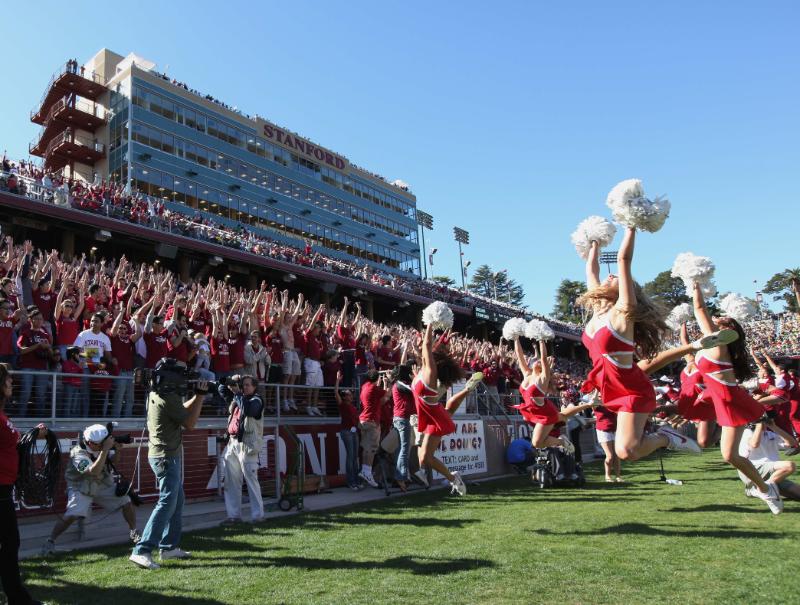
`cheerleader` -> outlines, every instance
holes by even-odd
[[[677,412],[682,418],[695,423],[697,431],[697,443],[702,448],[711,447],[720,438],[720,429],[717,425],[713,402],[705,397],[705,386],[702,375],[696,366],[694,353],[687,353],[684,357],[686,364],[681,373],[681,386],[677,403]],[[688,337],[686,323],[681,325],[680,336],[682,344],[688,344]]]
[[[758,368],[758,377],[759,393],[754,395],[755,399],[775,415],[775,423],[784,431],[790,434],[794,434],[791,418],[792,383],[791,378],[784,365],[776,363],[767,352],[762,352],[774,375],[770,376],[769,370],[759,358],[755,349],[751,348],[750,353]]]
[[[412,382],[411,389],[415,396],[418,419],[417,430],[423,435],[421,445],[418,449],[419,469],[415,475],[424,485],[428,485],[427,477],[424,468],[431,467],[445,477],[450,483],[454,492],[462,496],[467,492],[465,483],[457,471],[450,472],[446,465],[434,455],[443,437],[456,431],[456,427],[451,417],[468,394],[477,386],[483,376],[479,371],[471,377],[464,389],[452,397],[444,407],[439,401],[450,386],[462,378],[462,371],[458,362],[451,357],[446,350],[446,335],[434,348],[433,337],[433,329],[429,323],[424,334],[421,353],[422,363],[421,369]]]
[[[555,425],[565,422],[570,417],[586,409],[593,407],[592,403],[569,407],[560,412],[556,405],[545,396],[550,392],[550,385],[552,374],[551,360],[547,356],[546,343],[539,340],[539,357],[530,367],[527,362],[518,336],[515,340],[515,351],[519,367],[523,375],[523,380],[519,387],[524,403],[512,407],[518,409],[523,417],[533,428],[531,436],[532,445],[536,448],[561,447],[570,455],[576,450],[566,435],[558,437],[551,435]]]
[[[706,386],[706,396],[711,398],[721,430],[720,446],[723,459],[747,477],[755,487],[751,494],[765,501],[774,514],[779,514],[784,507],[776,484],[765,481],[750,461],[739,454],[739,444],[746,425],[762,417],[764,410],[762,405],[754,399],[740,386],[739,382],[748,379],[752,374],[747,357],[744,331],[735,319],[728,317],[710,317],[700,285],[695,283],[693,290],[694,315],[702,332],[708,334],[721,327],[735,330],[739,335],[739,339],[732,343],[698,353],[695,357],[696,366]]]
[[[586,392],[598,390],[604,406],[617,414],[617,427],[614,450],[621,460],[635,460],[645,456],[662,447],[674,450],[684,450],[699,454],[701,451],[696,442],[665,426],[660,427],[655,434],[644,435],[644,429],[650,415],[656,408],[656,395],[648,376],[634,361],[635,353],[645,360],[655,358],[661,346],[661,337],[667,330],[663,315],[633,279],[631,270],[636,230],[627,226],[618,255],[619,277],[611,275],[601,284],[599,277],[599,244],[592,241],[586,265],[588,291],[576,302],[593,313],[582,336],[582,341],[589,352],[593,365],[582,390]]]

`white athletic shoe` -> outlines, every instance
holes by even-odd
[[[288,399],[283,402],[282,410],[283,412],[287,412],[287,413],[291,411],[291,407]]]
[[[754,486],[750,486],[745,488],[744,492],[746,497],[754,498],[758,497],[755,492],[759,490]]]
[[[686,451],[698,455],[702,453],[702,450],[695,441],[666,426],[662,425],[657,431],[657,433],[665,436],[668,438],[669,442],[666,449],[674,451]]]
[[[313,406],[313,409],[316,416],[320,416],[320,417],[324,416],[324,414],[320,409],[318,406]]]
[[[575,448],[571,441],[565,436],[561,436],[560,439],[562,442],[562,446],[561,446],[568,455],[571,455],[575,453]]]
[[[55,553],[55,544],[52,540],[48,539],[42,547],[40,552],[41,556],[47,556],[51,555]]]
[[[186,559],[191,558],[192,554],[193,553],[185,551],[178,547],[172,549],[160,551],[160,560],[175,559]]]
[[[414,473],[414,476],[423,484],[425,488],[429,488],[429,484],[427,474],[424,469],[420,469]]]
[[[316,416],[315,409],[313,406],[307,406],[306,411],[309,416]]]
[[[453,479],[451,483],[452,489],[451,493],[454,492],[459,493],[457,494],[464,497],[467,493],[467,489],[465,484],[459,473],[455,471],[451,474],[453,475]]]
[[[476,372],[472,374],[472,375],[465,385],[465,389],[469,392],[473,391],[484,378],[483,372]]]
[[[147,569],[155,570],[160,568],[160,566],[152,560],[151,554],[137,554],[133,553],[129,558],[130,562],[131,561],[140,567]]]
[[[718,346],[731,344],[736,341],[739,337],[738,333],[732,329],[724,329],[705,336],[691,343],[693,347],[697,350],[712,348]]]
[[[774,514],[779,514],[783,511],[784,505],[779,493],[777,485],[773,483],[767,482],[768,492],[765,494],[754,488],[755,493],[758,497],[766,502],[770,510]]]
[[[371,472],[366,472],[362,470],[359,473],[359,477],[363,479],[370,486],[375,488],[379,487],[373,476]]]

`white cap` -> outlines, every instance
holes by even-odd
[[[108,431],[107,427],[101,424],[95,424],[86,428],[83,433],[84,440],[88,442],[101,443],[108,435]]]

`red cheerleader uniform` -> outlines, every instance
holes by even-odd
[[[681,373],[681,387],[679,397],[677,401],[678,413],[687,420],[695,422],[716,420],[716,416],[713,402],[704,397],[705,393],[705,386],[700,371],[696,369],[690,373],[684,368]]]
[[[582,339],[585,345],[589,340],[588,348],[594,365],[581,389],[584,393],[599,390],[603,405],[612,412],[650,413],[657,407],[655,391],[647,375],[633,361],[628,365],[622,365],[611,354],[634,352],[635,343],[616,333],[608,322],[591,337],[584,332]]]
[[[438,397],[439,393],[424,383],[418,376],[412,383],[412,391],[415,397],[418,419],[418,432],[439,436],[445,436],[456,431],[456,427],[449,413],[440,402],[430,403],[425,400],[426,397]]]
[[[523,398],[523,403],[511,407],[519,410],[524,419],[531,425],[539,424],[544,425],[556,425],[559,421],[559,410],[550,400],[546,399],[544,393],[538,388],[536,384],[531,384],[527,389],[520,386],[519,390]],[[538,398],[541,402],[537,401]]]
[[[710,398],[713,402],[718,424],[722,426],[736,427],[745,425],[758,419],[763,415],[764,407],[749,395],[738,383],[724,381],[717,375],[722,371],[732,369],[732,363],[716,360],[708,357],[699,352],[695,358],[697,368],[703,377],[706,386],[705,397]]]
[[[595,428],[599,431],[616,433],[617,415],[601,405],[592,409],[596,420]]]
[[[796,379],[792,383],[792,387],[790,393],[790,418],[794,429],[797,434],[800,435],[800,382],[799,384]]]

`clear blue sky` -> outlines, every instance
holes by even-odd
[[[510,272],[525,288],[530,307],[548,313],[561,278],[582,278],[582,265],[568,239],[576,224],[590,214],[609,215],[603,201],[609,189],[622,178],[641,177],[648,193],[669,195],[673,213],[662,232],[638,238],[634,273],[641,282],[670,267],[677,252],[689,250],[715,259],[720,290],[750,294],[775,272],[800,264],[798,249],[798,186],[800,6],[797,2],[501,2],[442,2],[253,3],[230,0],[226,2],[138,2],[127,5],[72,3],[40,2],[13,10],[13,23],[3,22],[0,50],[7,61],[1,102],[0,143],[14,157],[24,157],[37,129],[27,119],[52,71],[69,56],[84,61],[102,47],[150,58],[169,74],[250,113],[259,113],[343,154],[361,166],[410,183],[421,208],[433,214],[436,228],[427,241],[438,247],[435,272],[458,276],[458,255],[451,228],[456,224],[472,234],[464,258]]]

